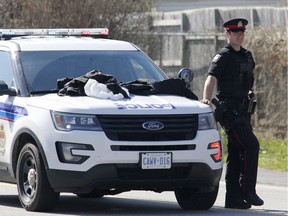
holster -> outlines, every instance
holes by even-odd
[[[223,120],[223,115],[227,110],[227,105],[224,101],[220,101],[220,102],[215,98],[214,98],[210,101],[214,104],[215,108],[214,114],[216,121],[221,123]]]
[[[255,99],[255,95],[253,91],[251,89],[250,92],[248,95],[249,100],[248,113],[253,114],[254,114],[256,107],[257,103]]]
[[[249,102],[248,111],[248,113],[253,114],[254,114],[256,107],[257,103],[256,100],[251,99]]]

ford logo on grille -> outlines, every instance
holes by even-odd
[[[156,121],[150,121],[143,123],[142,126],[144,129],[149,130],[155,131],[156,130],[160,130],[164,128],[164,124],[160,122]]]

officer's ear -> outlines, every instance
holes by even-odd
[[[225,34],[228,39],[230,36],[230,31],[229,30],[225,30]]]

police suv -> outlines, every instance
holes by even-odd
[[[172,92],[177,86],[170,85],[169,91],[152,91],[157,84],[170,80],[153,61],[136,46],[128,42],[113,40],[108,38],[108,30],[104,28],[94,29],[0,29],[0,181],[17,184],[19,198],[22,205],[27,211],[51,211],[56,205],[61,192],[75,193],[80,198],[100,198],[106,195],[113,195],[132,190],[149,190],[157,192],[173,191],[180,206],[184,209],[210,209],[216,200],[223,165],[221,138],[210,107],[194,99]],[[112,84],[122,91],[114,92],[108,82],[86,77],[88,71],[96,71],[95,75],[106,75],[116,81]],[[191,71],[184,69],[176,79],[190,81]],[[140,94],[143,87],[146,93]],[[75,93],[66,94],[70,90]],[[61,80],[68,81],[61,84]],[[126,98],[122,95],[126,91]]]

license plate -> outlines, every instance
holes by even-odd
[[[169,169],[171,168],[172,160],[172,153],[141,153],[141,168],[144,169]]]

